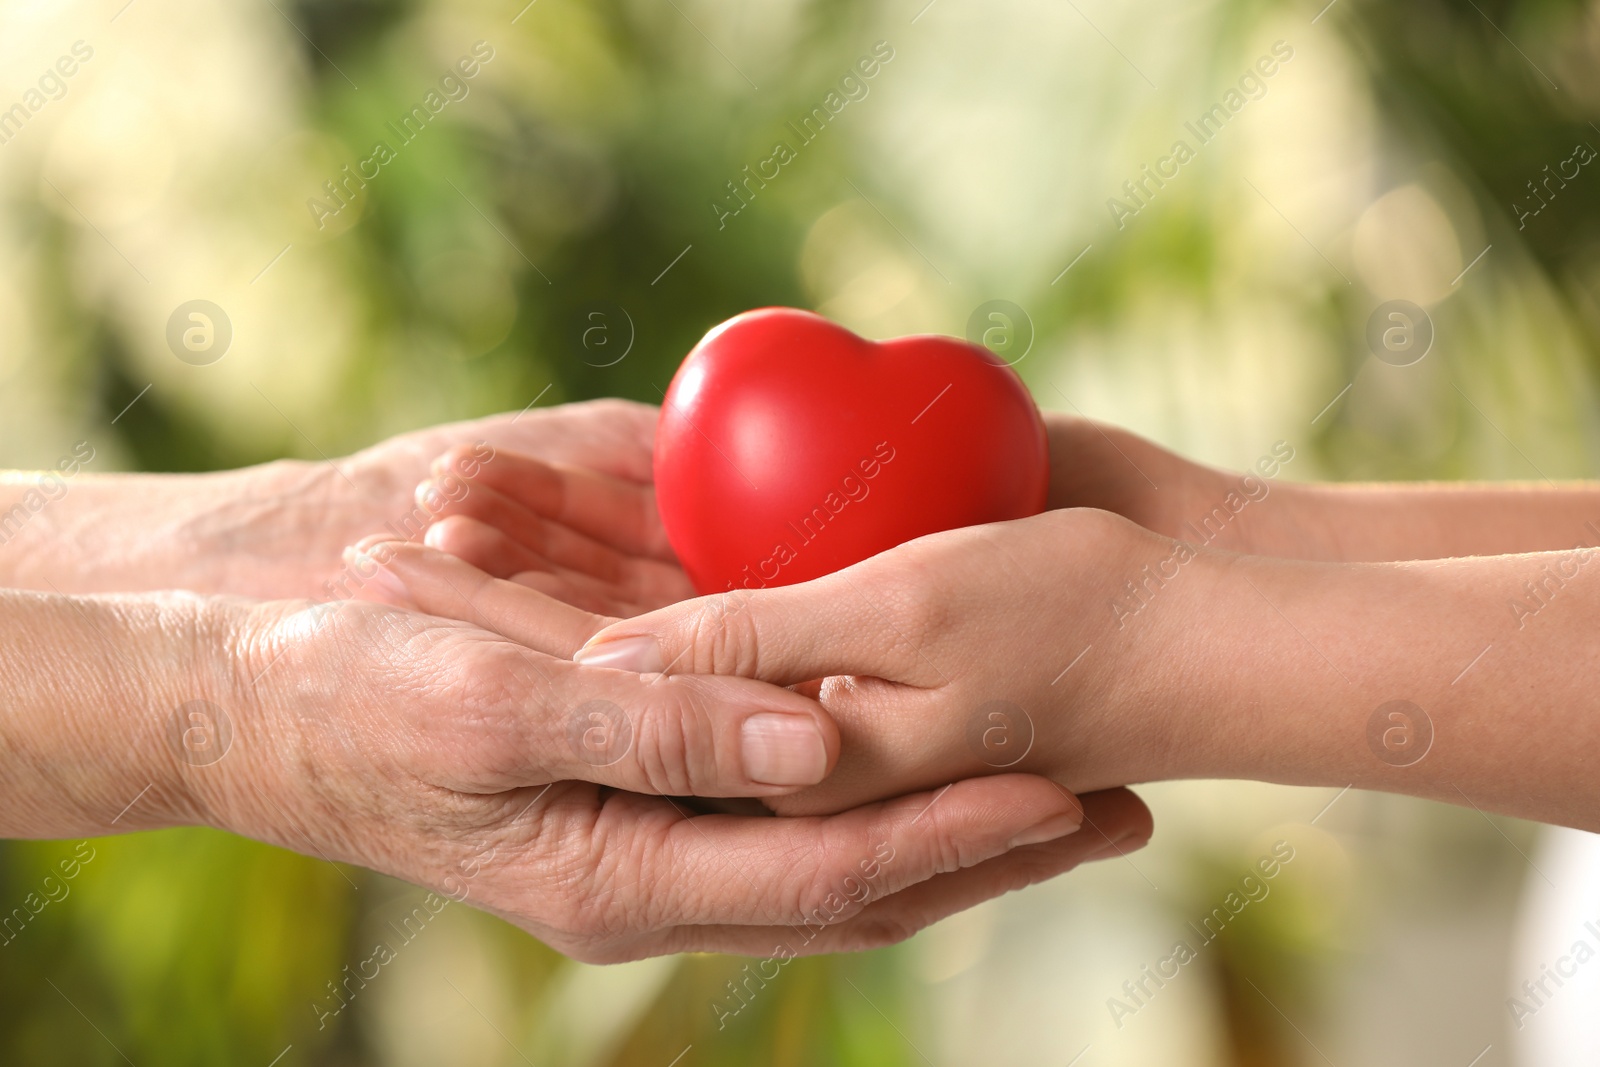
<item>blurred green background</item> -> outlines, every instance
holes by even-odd
[[[1579,144],[1600,145],[1600,6],[1575,0],[1005,0],[605,2],[498,0],[0,0],[0,109],[22,101],[60,56],[93,50],[0,145],[0,466],[47,466],[87,436],[101,469],[196,470],[352,450],[397,430],[505,409],[613,394],[657,402],[679,359],[709,326],[752,305],[810,306],[867,335],[967,331],[975,311],[992,299],[1020,306],[1011,354],[1042,405],[1114,420],[1206,461],[1244,467],[1281,439],[1296,448],[1290,479],[1592,477],[1600,450],[1595,400],[1600,166],[1576,164]],[[327,987],[371,951],[422,893],[396,882],[211,832],[178,831],[99,841],[67,894],[0,950],[0,1063],[325,1065],[1122,1064],[1227,1065],[1509,1063],[1506,961],[1534,828],[1402,798],[1195,782],[1146,789],[1158,826],[1150,849],[959,915],[891,951],[795,962],[721,1029],[713,1006],[744,961],[699,955],[603,969],[571,964],[500,921],[452,905],[335,1016]],[[1108,1001],[1202,922],[1275,841],[1291,843],[1295,861],[1155,998],[1119,1019]],[[1427,308],[1436,336],[1427,358],[1402,368],[1372,358],[1367,320],[1393,298]],[[234,334],[224,359],[198,368],[176,359],[166,337],[173,309],[197,298],[222,307]],[[0,904],[22,900],[74,845],[54,842],[0,847]],[[1188,129],[1275,47],[1292,51],[1203,145]],[[1139,202],[1123,191],[1183,138],[1196,155]],[[325,189],[382,141],[394,155],[341,205]],[[433,91],[446,102],[406,144],[390,129]],[[783,141],[795,152],[771,180],[731,191]],[[840,83],[873,50],[893,54],[869,80]],[[829,122],[804,145],[791,126],[821,105]],[[475,76],[440,85],[477,46]]]

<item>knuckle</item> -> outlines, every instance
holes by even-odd
[[[975,853],[946,819],[940,817],[943,813],[935,811],[926,821],[927,827],[914,851],[915,859],[921,873],[929,877],[960,871],[989,857]]]
[[[453,672],[452,692],[448,695],[455,699],[466,717],[477,722],[503,725],[517,720],[528,705],[530,690],[536,686],[526,657],[520,650],[507,646],[487,645],[461,664],[461,668]]]
[[[960,870],[976,862],[976,857],[972,857],[953,834],[942,824],[938,824],[929,845],[935,874],[945,874]]]
[[[540,733],[539,717],[527,714],[529,708],[547,706],[545,688],[532,669],[527,657],[514,647],[483,644],[463,656],[460,649],[447,658],[455,662],[441,674],[420,680],[416,710],[422,720],[417,725],[427,734],[449,740],[447,751],[470,755],[472,769],[497,778],[528,771],[530,759],[542,763],[537,757],[549,746]]]
[[[588,848],[567,857],[557,877],[557,890],[549,901],[548,923],[561,933],[563,940],[573,946],[572,956],[583,952],[585,962],[611,962],[600,958],[627,927],[618,883],[621,872],[617,864],[607,862]]]
[[[706,599],[686,625],[687,651],[684,658],[691,662],[679,666],[694,673],[750,675],[759,669],[761,637],[754,612],[747,599],[734,595],[721,595]]]
[[[633,763],[648,790],[659,795],[691,795],[714,784],[707,781],[709,724],[705,709],[691,688],[669,677],[651,688],[655,691],[635,715]]]
[[[865,907],[866,899],[857,899],[850,896],[838,885],[823,881],[815,881],[802,892],[798,900],[799,921],[809,926],[824,928],[834,927],[857,917]]]
[[[857,859],[829,856],[818,865],[812,878],[798,889],[792,907],[799,913],[801,922],[811,926],[826,928],[854,922],[874,900],[886,894],[886,889],[859,873]]]
[[[1105,510],[1090,508],[1074,508],[1052,513],[1052,518],[1060,525],[1063,538],[1091,552],[1107,550],[1128,543],[1130,535],[1137,532],[1137,528],[1128,520],[1121,516]]]

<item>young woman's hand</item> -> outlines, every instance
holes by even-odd
[[[1297,454],[1293,446],[1284,440],[1265,445],[1252,470],[1235,473],[1194,462],[1118,426],[1053,412],[1045,414],[1050,454],[1051,477],[1048,508],[1094,508],[1118,514],[1160,535],[1196,545],[1242,553],[1308,559],[1337,558],[1326,529],[1311,522],[1300,486],[1277,480]]]
[[[1600,675],[1592,637],[1600,628],[1600,590],[1587,570],[1600,566],[1600,548],[1396,563],[1325,563],[1244,556],[1164,538],[1115,515],[1080,509],[927,536],[810,583],[709,596],[614,624],[589,640],[576,659],[630,671],[738,675],[815,692],[841,729],[841,757],[835,772],[820,786],[771,802],[784,813],[838,810],[868,796],[1000,768],[1045,774],[1077,792],[1164,778],[1246,778],[1290,784],[1382,789],[1592,830],[1600,827],[1600,796],[1587,755],[1600,747],[1600,719],[1592,713]]]
[[[1195,552],[1104,511],[1075,509],[920,538],[835,574],[795,586],[739,591],[707,597],[613,624],[590,640],[578,654],[579,662],[645,673],[740,675],[815,693],[841,726],[841,762],[825,784],[774,804],[783,812],[840,810],[873,795],[928,787],[960,777],[1005,769],[1044,774],[1083,792],[1182,773],[1191,740],[1168,728],[1159,708],[1142,706],[1141,693],[1164,688],[1182,666],[1167,641],[1172,614],[1161,610],[1159,585],[1209,582],[1211,577],[1184,575]]]

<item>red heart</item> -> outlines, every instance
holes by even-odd
[[[1044,509],[1049,475],[1045,428],[1029,393],[1012,369],[986,349],[945,337],[919,336],[874,343],[807,311],[771,307],[742,314],[712,329],[682,363],[665,396],[655,443],[654,474],[660,512],[670,542],[696,589],[703,593],[791,584],[828,574],[916,537],[946,529],[1029,516]]]

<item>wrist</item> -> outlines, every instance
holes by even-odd
[[[1191,648],[1197,623],[1204,633],[1206,598],[1232,554],[1201,549],[1190,543],[1158,534],[1121,516],[1087,508],[1051,512],[1036,521],[1052,523],[1050,555],[1039,563],[1041,572],[1069,576],[1059,587],[1090,593],[1032,608],[1058,621],[1065,639],[1050,643],[1035,676],[1055,722],[1045,727],[1035,768],[1082,792],[1141,782],[1194,776],[1215,763],[1204,722],[1196,721],[1189,686],[1197,666]],[[1022,593],[1037,597],[1037,586]]]
[[[1323,707],[1297,688],[1312,678],[1326,690],[1331,667],[1304,638],[1314,627],[1299,615],[1333,611],[1317,600],[1345,580],[1347,567],[1254,557],[1155,535],[1124,523],[1114,544],[1097,546],[1086,554],[1107,577],[1100,586],[1110,595],[1077,609],[1097,618],[1080,644],[1089,643],[1076,686],[1050,683],[1071,726],[1058,750],[1057,772],[1078,792],[1146,781],[1201,778],[1254,778],[1287,782],[1284,751],[1308,751],[1322,740],[1311,717]],[[1324,632],[1317,640],[1331,646],[1339,635]],[[1351,617],[1357,606],[1345,605],[1343,618]]]
[[[302,736],[294,731],[310,707],[326,707],[328,691],[337,691],[339,683],[327,677],[325,665],[313,668],[293,655],[296,649],[308,644],[321,626],[337,623],[315,605],[292,602],[260,602],[228,597],[203,598],[203,618],[186,678],[183,701],[167,734],[177,780],[180,822],[229,830],[292,847],[303,846],[279,835],[283,812],[296,770],[323,763],[306,754]]]
[[[337,491],[327,483],[337,476],[325,466],[282,461],[243,470],[200,474],[83,474],[7,534],[0,557],[0,586],[72,594],[169,589],[261,595],[291,595],[280,588],[294,581],[294,558],[322,548],[318,522],[330,510]]]

